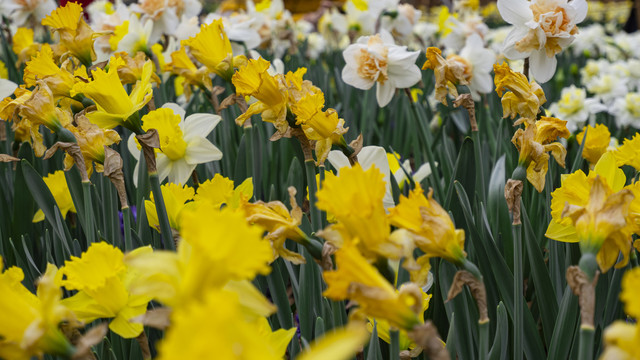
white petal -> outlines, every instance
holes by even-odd
[[[474,71],[474,75],[471,81],[470,87],[479,92],[484,94],[489,93],[493,90],[494,83],[493,79],[489,73],[475,73]]]
[[[156,156],[156,163],[159,181],[161,182],[172,172],[173,168],[173,162],[165,155],[159,152]]]
[[[557,61],[555,57],[547,57],[546,53],[544,48],[539,51],[532,51],[530,59],[530,66],[531,74],[538,83],[544,83],[548,81],[552,78],[556,71]]]
[[[387,81],[392,81],[397,88],[407,88],[412,86],[419,82],[423,78],[420,69],[415,65],[408,67],[401,66],[397,66],[391,63],[388,67],[388,72],[389,80]]]
[[[381,29],[379,34],[384,44],[393,45],[395,45],[395,43],[392,35],[385,29]]]
[[[530,2],[526,0],[497,0],[497,6],[501,16],[508,23],[514,25],[519,25],[523,24],[533,18],[533,14],[529,6]]]
[[[366,90],[370,89],[375,83],[375,81],[363,78],[358,75],[357,68],[351,67],[347,65],[343,69],[342,74],[342,78],[345,83],[359,89]]]
[[[3,99],[12,95],[18,86],[16,84],[9,80],[5,79],[0,79],[0,99]]]
[[[138,187],[138,183],[137,183],[139,175],[139,162],[137,162],[134,168],[133,177],[133,183],[136,188]]]
[[[396,88],[390,81],[386,81],[384,84],[378,83],[376,91],[376,96],[378,103],[380,107],[385,107],[390,102],[393,97],[395,93]]]
[[[576,10],[576,14],[574,20],[576,24],[581,23],[586,17],[588,10],[588,5],[586,0],[574,0],[569,3],[570,7],[571,6]]]
[[[516,42],[523,38],[529,33],[530,29],[526,27],[514,27],[509,33],[505,39],[504,46],[502,51],[505,57],[512,60],[518,59],[522,59],[530,55],[528,53],[524,53],[520,52],[515,49]]]
[[[172,110],[175,114],[180,116],[183,121],[185,118],[186,113],[185,109],[180,106],[179,104],[173,103],[166,103],[161,107],[164,108],[168,108]]]
[[[191,165],[183,160],[173,161],[173,166],[171,171],[168,176],[169,176],[169,182],[182,185],[186,183],[191,175],[196,166],[195,164]]]
[[[333,167],[337,170],[341,169],[341,168],[350,166],[350,164],[348,158],[344,155],[342,151],[336,150],[331,150],[328,156],[328,160]]]
[[[135,139],[135,134],[132,133],[129,138],[127,142],[127,147],[130,153],[135,159],[139,161],[140,155],[141,150],[138,149]]]
[[[420,53],[419,51],[407,51],[405,47],[393,46],[389,48],[388,56],[388,60],[389,64],[395,64],[405,66],[415,65],[418,57]]]
[[[419,167],[419,168],[413,175],[414,182],[421,183],[423,179],[430,175],[432,171],[431,172],[430,163],[426,163]]]
[[[187,163],[192,164],[199,164],[219,160],[221,159],[223,155],[221,151],[210,142],[206,139],[202,137],[192,139],[187,145],[186,153],[184,158]]]
[[[184,137],[187,142],[191,138],[197,136],[202,137],[206,137],[218,124],[221,120],[221,116],[213,114],[198,113],[188,116],[184,123],[183,129],[184,133]]]

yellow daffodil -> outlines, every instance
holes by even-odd
[[[194,189],[186,185],[183,186],[172,183],[168,183],[161,186],[161,190],[171,228],[179,232],[180,230],[180,216],[182,211],[193,198],[195,193]],[[151,192],[150,200],[145,200],[145,209],[149,224],[153,228],[160,229],[154,197]]]
[[[158,251],[128,258],[127,263],[138,271],[138,276],[135,282],[134,293],[148,295],[170,307],[175,308],[192,301],[203,301],[208,289],[228,286],[230,281],[252,280],[257,274],[268,274],[271,270],[269,264],[273,259],[273,253],[270,244],[262,238],[263,230],[259,227],[249,225],[242,213],[229,209],[219,209],[202,204],[195,209],[189,209],[183,212],[180,224],[182,239],[178,244],[177,252],[167,251]]]
[[[421,324],[418,315],[422,307],[422,299],[419,288],[413,284],[401,287],[400,292],[396,292],[392,285],[360,254],[355,244],[349,244],[337,250],[335,255],[336,259],[337,270],[322,273],[328,288],[322,293],[327,297],[334,300],[342,300],[349,299],[357,302],[361,311],[368,316],[387,320],[393,327],[411,331],[415,325]]]
[[[636,323],[631,323],[618,320],[605,329],[603,337],[604,337],[605,349],[599,360],[636,359],[640,358],[640,349],[637,344],[640,343],[640,326]],[[620,294],[620,299],[625,303],[625,312],[630,316],[636,319],[640,318],[640,268],[637,267],[625,272],[622,281],[622,290]]]
[[[84,116],[76,116],[75,119],[76,126],[69,126],[68,128],[74,136],[80,148],[85,161],[85,165],[90,177],[93,170],[93,164],[95,164],[96,171],[103,172],[103,166],[105,159],[105,151],[104,147],[120,142],[121,138],[117,132],[113,130],[105,130],[92,123]],[[69,170],[74,165],[74,160],[69,154],[65,154],[64,164],[65,170]]]
[[[87,83],[77,82],[71,93],[72,97],[77,93],[81,93],[95,102],[97,109],[86,114],[91,122],[105,129],[110,129],[120,125],[127,127],[134,131],[139,131],[139,120],[129,119],[139,110],[149,102],[152,96],[151,75],[153,71],[153,65],[151,61],[147,61],[144,65],[141,79],[133,87],[128,95],[120,80],[117,69],[122,61],[112,57],[108,71],[99,68],[92,71],[93,80]]]
[[[287,110],[287,99],[286,92],[281,87],[279,79],[267,73],[270,63],[262,58],[255,60],[249,60],[246,66],[239,69],[232,77],[232,82],[235,87],[238,94],[244,96],[254,96],[258,101],[250,105],[247,111],[236,119],[237,125],[242,125],[253,115],[261,113],[263,121],[271,122],[283,134],[289,126],[286,120]]]
[[[45,274],[38,280],[37,295],[33,294],[22,285],[24,274],[20,268],[12,267],[0,273],[0,318],[0,358],[25,360],[35,357],[42,358],[43,354],[59,355],[70,358],[75,350],[60,330],[59,326],[61,322],[74,320],[73,314],[61,304],[62,291],[55,282],[58,270],[54,265],[48,264]],[[0,272],[2,269],[2,260],[0,256]]]
[[[213,90],[211,79],[208,74],[207,68],[205,66],[198,68],[189,57],[186,52],[183,46],[180,50],[173,52],[171,56],[172,61],[170,65],[171,72],[184,78],[183,87],[187,102],[190,98],[192,93],[191,86],[203,87],[211,91]]]
[[[351,242],[357,238],[360,242],[358,247],[367,258],[373,260],[380,256],[395,258],[401,257],[401,247],[397,244],[393,243],[389,237],[390,233],[390,226],[383,203],[386,189],[382,173],[373,165],[366,172],[358,163],[354,166],[342,168],[338,176],[328,172],[321,188],[316,194],[318,200],[316,205],[319,209],[329,212],[334,216],[338,223],[332,227],[346,235],[345,242]],[[340,248],[342,244],[334,244]]]
[[[197,165],[222,159],[223,153],[206,138],[222,119],[219,115],[199,113],[191,115],[185,118],[186,111],[176,103],[167,103],[161,108],[152,111],[142,117],[142,129],[146,131],[153,129],[157,130],[160,142],[160,151],[156,155],[158,174],[160,181],[168,177],[170,183],[185,184],[195,169]],[[133,133],[128,141],[128,147],[133,156],[138,160],[140,155]],[[137,174],[139,162],[134,171],[134,179]]]
[[[271,244],[275,255],[283,258],[295,264],[300,264],[305,263],[305,259],[299,254],[285,248],[285,240],[289,239],[301,243],[307,242],[309,238],[299,227],[302,222],[303,212],[296,202],[295,197],[295,188],[290,188],[290,196],[291,212],[281,201],[272,201],[267,203],[260,201],[253,203],[244,202],[241,207],[243,209],[248,222],[262,227],[268,232],[265,237]]]
[[[350,322],[347,326],[333,331],[326,334],[312,343],[308,349],[295,358],[298,360],[323,360],[327,359],[338,360],[345,360],[352,359],[357,352],[359,352],[362,347],[368,339],[368,335],[364,326],[356,322]]]
[[[233,75],[234,67],[241,64],[247,60],[243,56],[234,58],[232,51],[231,44],[224,29],[222,19],[216,19],[212,23],[202,25],[199,32],[196,36],[182,42],[189,47],[192,55],[201,63],[207,67],[211,71],[229,82]],[[214,51],[210,50],[217,49]]]
[[[17,116],[22,105],[31,98],[32,92],[25,89],[24,84],[15,90],[15,98],[7,97],[0,102],[0,119],[13,122],[12,127],[14,134],[14,140],[17,142],[31,142],[35,155],[39,157],[43,155],[46,149],[45,145],[43,143],[43,136],[38,130],[40,126],[33,126],[29,120],[24,118],[20,118]]]
[[[594,127],[587,125],[576,137],[577,142],[581,145],[586,131],[587,135],[586,141],[583,150],[582,155],[591,165],[595,165],[603,154],[606,152],[611,140],[611,135],[607,127],[601,124],[598,124]]]
[[[430,47],[426,51],[426,55],[427,59],[423,65],[422,70],[429,69],[434,70],[435,80],[435,95],[436,99],[445,105],[447,105],[446,95],[450,93],[455,99],[458,95],[456,85],[469,85],[468,80],[469,76],[465,73],[466,67],[462,66],[462,63],[458,61],[448,61],[441,56],[441,52],[440,48]]]
[[[96,59],[93,43],[96,35],[88,24],[84,21],[82,6],[74,2],[68,2],[63,6],[58,8],[42,20],[42,25],[51,27],[59,35],[60,43],[65,49],[78,59],[86,66],[91,66],[92,62]]]
[[[12,38],[12,49],[14,53],[18,56],[18,63],[21,64],[25,62],[33,56],[38,51],[40,44],[34,42],[34,33],[33,29],[28,28],[24,27],[19,27],[15,32]]]
[[[405,267],[409,270],[412,280],[420,286],[428,281],[429,260],[432,257],[441,257],[457,265],[462,265],[466,259],[466,253],[464,249],[465,234],[463,230],[456,229],[449,215],[433,198],[433,190],[429,191],[428,197],[425,197],[422,188],[418,185],[410,192],[408,197],[402,196],[397,207],[391,208],[388,216],[392,225],[409,232],[411,241],[426,254],[414,260],[410,253],[406,260]],[[393,237],[403,238],[406,234],[401,230],[394,232]]]
[[[212,348],[216,358],[225,359],[260,359],[279,360],[283,358],[288,344],[295,333],[296,328],[286,330],[282,329],[273,332],[265,318],[251,319],[246,319],[246,313],[237,294],[230,291],[209,289],[206,293],[201,302],[193,302],[176,309],[171,316],[171,326],[167,332],[165,337],[159,344],[159,360],[165,360],[182,358],[195,359],[204,359],[212,356]]]
[[[75,82],[73,72],[70,68],[71,62],[68,60],[60,67],[54,62],[53,51],[48,44],[44,44],[38,53],[26,63],[23,79],[26,86],[30,87],[35,86],[37,80],[42,80],[51,90],[55,98],[58,98],[69,95]]]
[[[124,84],[134,84],[138,81],[142,80],[143,76],[145,76],[145,66],[147,62],[147,56],[142,52],[138,52],[132,57],[125,52],[120,52],[113,55],[114,57],[123,60],[115,62],[118,70],[118,75],[123,85]],[[155,72],[152,72],[151,77],[151,81],[158,84],[162,81]]]
[[[635,134],[632,139],[625,139],[622,145],[618,147],[616,151],[613,152],[618,166],[629,165],[633,167],[638,171],[640,171],[640,134]]]
[[[580,247],[584,253],[597,254],[596,259],[603,272],[608,271],[617,262],[619,254],[624,256],[615,268],[623,267],[628,263],[631,246],[631,234],[636,226],[630,214],[629,208],[635,197],[632,189],[623,187],[626,181],[623,171],[616,166],[612,153],[605,153],[588,176],[580,170],[564,178],[561,186],[552,193],[551,211],[552,219],[547,230],[546,236],[551,239],[567,242],[580,242]]]
[[[38,87],[32,92],[30,97],[23,104],[19,106],[19,115],[30,122],[32,126],[32,137],[40,125],[44,125],[53,132],[57,132],[71,123],[72,118],[70,113],[56,106],[53,94],[50,88],[42,81],[38,79]]]
[[[317,93],[308,95],[302,98],[300,102],[293,104],[292,111],[296,116],[296,125],[300,125],[305,133],[308,139],[318,141],[329,140],[331,144],[346,144],[343,135],[349,130],[344,128],[344,120],[339,118],[337,112],[333,109],[328,109],[324,112],[325,100],[324,95],[321,91]]]
[[[527,119],[535,119],[539,111],[540,106],[546,102],[546,98],[544,92],[540,86],[534,81],[529,82],[524,74],[511,70],[507,64],[494,64],[495,79],[494,80],[497,94],[502,97],[503,117],[510,117],[513,119],[517,115]],[[505,93],[506,89],[510,91]]]
[[[81,258],[71,256],[71,260],[65,262],[65,266],[60,269],[62,276],[61,285],[70,290],[77,290],[78,292],[70,298],[65,299],[61,302],[74,312],[81,321],[90,322],[99,318],[113,318],[109,325],[110,330],[125,338],[132,338],[138,336],[143,330],[143,324],[131,322],[131,319],[146,312],[148,302],[152,299],[148,296],[131,294],[129,288],[132,280],[138,276],[136,270],[126,266],[124,262],[125,255],[117,248],[104,242],[92,243],[87,251],[82,253]],[[134,250],[131,254],[153,252],[149,246]]]
[[[216,174],[213,178],[201,183],[194,198],[195,203],[208,203],[218,210],[223,204],[232,209],[236,209],[240,206],[242,201],[248,201],[253,195],[253,185],[252,178],[248,178],[234,189],[234,181],[219,174]]]
[[[53,196],[57,206],[64,219],[69,211],[75,213],[76,211],[65,177],[64,172],[60,170],[43,177],[43,179]],[[38,210],[33,219],[33,222],[38,222],[44,220],[45,216],[42,210]]]
[[[565,167],[565,162],[566,150],[560,142],[555,141],[558,137],[567,138],[571,135],[566,126],[566,121],[551,117],[543,117],[534,123],[524,122],[526,129],[518,129],[512,138],[512,142],[519,151],[519,156],[518,165],[526,169],[527,178],[532,185],[541,193],[544,188],[546,173],[548,169],[549,152],[560,166]]]

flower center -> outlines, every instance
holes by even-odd
[[[383,84],[388,78],[387,72],[388,60],[388,48],[383,43],[379,35],[370,37],[367,49],[361,49],[360,52],[357,56],[357,61],[359,65],[357,70],[360,77],[379,82]]]

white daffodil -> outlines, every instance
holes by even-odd
[[[198,164],[205,163],[221,159],[223,155],[221,151],[205,138],[221,120],[221,116],[210,114],[192,114],[185,119],[185,109],[174,103],[167,103],[163,107],[153,111],[143,117],[143,129],[148,130],[153,128],[157,130],[160,138],[160,151],[156,153],[158,176],[161,181],[168,177],[170,183],[185,184]],[[128,140],[128,147],[132,155],[139,161],[140,152],[133,133]],[[133,178],[136,182],[139,162],[135,168]]]
[[[381,18],[381,27],[387,30],[391,33],[402,43],[406,43],[410,40],[410,36],[412,35],[414,26],[416,25],[421,16],[421,11],[416,9],[412,4],[399,4],[396,10]]]
[[[131,13],[129,20],[125,21],[114,29],[114,34],[110,39],[111,48],[117,52],[127,52],[130,56],[134,56],[139,51],[148,53],[150,52],[151,44],[154,44],[158,39],[157,37],[153,37],[153,31],[154,23],[151,19],[144,20],[140,20],[137,15]]]
[[[570,45],[578,31],[577,25],[584,20],[587,14],[588,6],[586,0],[498,0],[497,5],[500,13],[504,20],[514,26],[504,43],[504,53],[507,58],[514,59],[523,59],[528,57],[530,61],[530,71],[537,82],[544,83],[551,79],[556,69],[557,62],[555,55]]]
[[[621,128],[629,126],[638,129],[640,128],[640,93],[636,92],[631,92],[626,94],[624,97],[615,99],[612,107],[610,113],[616,116],[615,117],[616,125]]]
[[[479,35],[474,33],[467,38],[466,43],[458,55],[448,55],[447,60],[459,63],[465,69],[464,73],[469,84],[468,86],[474,100],[479,102],[480,98],[479,94],[483,94],[490,93],[493,88],[493,79],[491,75],[496,58],[495,53],[491,50],[484,47],[483,42]]]
[[[415,183],[419,183],[432,173],[430,164],[426,163],[422,165],[414,172],[411,167],[410,162],[408,159],[401,163],[399,154],[395,153],[387,153],[387,160],[392,174],[401,191],[409,181],[409,175]]]
[[[55,10],[57,5],[55,0],[2,0],[0,3],[0,14],[10,19],[13,26],[20,27],[29,27],[40,26],[41,20]]]
[[[408,52],[405,46],[397,46],[388,32],[383,30],[380,34],[359,38],[357,42],[346,48],[343,54],[346,64],[342,72],[342,77],[344,82],[359,89],[368,90],[377,83],[376,96],[379,106],[384,107],[390,102],[397,88],[408,88],[417,83],[421,78],[421,73],[416,63],[419,52]]]
[[[611,106],[616,99],[623,97],[628,91],[627,84],[627,80],[625,77],[621,77],[611,72],[606,72],[596,76],[586,83],[586,87],[589,92],[595,95],[596,98],[601,100],[606,106]]]
[[[18,85],[11,81],[6,79],[0,78],[0,100],[10,96],[14,93],[18,86]]]
[[[391,173],[386,151],[382,147],[376,146],[364,146],[358,154],[358,162],[366,172],[373,165],[378,168],[383,175],[383,179],[386,185],[386,192],[383,201],[385,209],[395,206],[391,190],[390,174]],[[339,174],[341,168],[350,167],[350,163],[347,157],[340,151],[334,150],[329,153],[328,159],[332,166],[336,169]]]
[[[560,100],[550,105],[549,110],[554,116],[567,121],[566,127],[569,131],[574,132],[583,126],[585,122],[594,116],[597,112],[607,111],[606,107],[596,99],[591,98],[587,98],[585,89],[572,85],[562,90]]]
[[[142,21],[151,20],[154,25],[151,37],[158,40],[163,34],[168,35],[174,35],[180,23],[180,18],[189,19],[198,16],[202,9],[202,5],[200,1],[196,0],[141,0],[136,3],[131,4],[131,10],[142,15]]]
[[[485,39],[489,31],[488,27],[485,23],[483,18],[476,14],[467,14],[460,20],[453,16],[450,15],[445,23],[445,29],[446,36],[443,38],[442,43],[447,49],[457,52],[461,50],[465,45],[469,37],[474,34],[478,35],[481,39]],[[481,40],[482,43],[485,40]]]

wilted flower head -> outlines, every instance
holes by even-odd
[[[546,102],[546,98],[544,92],[540,86],[534,81],[529,82],[524,74],[511,70],[507,64],[494,64],[494,68],[495,76],[494,80],[497,94],[502,97],[503,117],[511,117],[512,119],[519,115],[524,118],[531,119],[535,119],[539,111],[540,106]],[[505,93],[506,90],[511,92]]]

